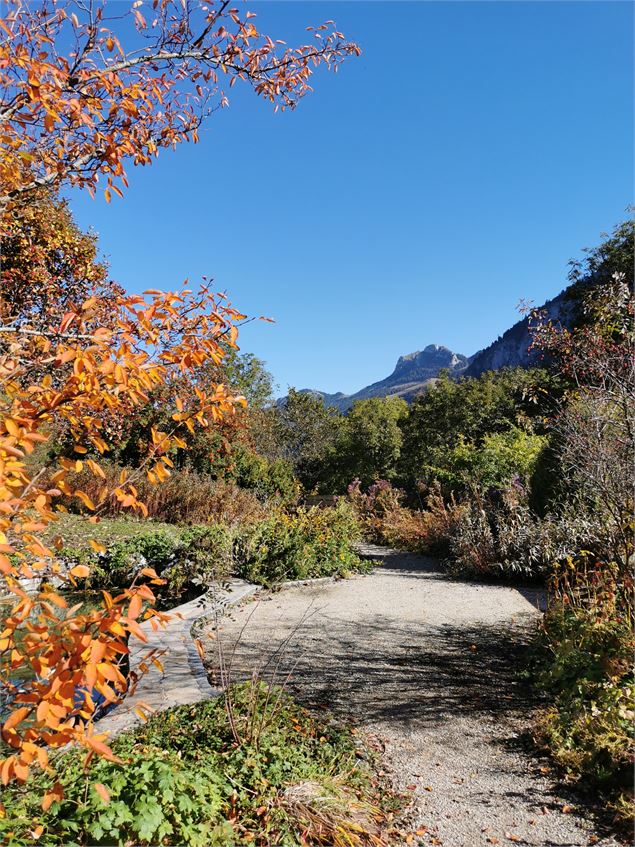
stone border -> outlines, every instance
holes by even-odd
[[[201,597],[176,607],[170,611],[171,619],[164,627],[153,630],[149,621],[142,622],[141,627],[147,637],[147,643],[131,635],[130,642],[130,667],[134,672],[150,651],[155,649],[163,670],[148,662],[148,670],[142,675],[134,692],[115,708],[95,723],[96,731],[114,735],[141,724],[143,720],[134,709],[140,706],[148,706],[151,711],[162,711],[175,706],[198,702],[218,696],[223,692],[211,686],[192,633],[193,628],[228,608],[261,591],[276,593],[281,590],[342,581],[342,577],[330,576],[286,581],[268,589],[239,579],[232,579],[224,589],[210,591]]]
[[[96,732],[107,732],[113,735],[142,723],[142,718],[135,712],[135,708],[143,704],[155,711],[161,711],[174,706],[192,703],[217,696],[222,692],[210,686],[202,661],[191,634],[192,627],[196,621],[220,612],[254,594],[261,587],[239,579],[231,579],[227,588],[216,591],[212,590],[201,597],[170,610],[172,617],[165,627],[153,630],[149,621],[142,622],[141,627],[147,637],[146,644],[134,636],[130,638],[130,665],[132,670],[136,669],[150,650],[157,650],[163,670],[150,663],[148,671],[141,677],[135,691],[111,712],[95,723]]]

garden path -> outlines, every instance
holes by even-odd
[[[418,843],[460,847],[484,847],[517,843],[539,847],[611,847],[618,843],[596,831],[571,798],[557,789],[545,765],[522,749],[522,735],[528,726],[531,706],[529,694],[516,676],[517,664],[540,615],[541,594],[536,590],[449,580],[432,559],[365,544],[362,554],[381,565],[370,575],[284,588],[278,592],[261,592],[256,598],[230,610],[218,631],[226,658],[231,657],[233,681],[248,678],[255,672],[288,686],[298,699],[310,707],[327,707],[382,741],[387,769],[397,788],[413,795],[407,824],[423,832]],[[203,637],[212,686],[217,662],[216,639]]]

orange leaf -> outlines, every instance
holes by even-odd
[[[106,787],[101,783],[94,783],[93,787],[95,790],[107,805],[110,801],[110,795]]]
[[[16,709],[7,719],[3,725],[3,730],[6,731],[11,729],[23,721],[23,720],[31,711],[31,707],[25,707],[27,706]]]
[[[139,594],[135,594],[132,598],[129,605],[128,613],[128,617],[133,620],[137,618],[141,610],[142,606],[142,600]]]
[[[52,789],[46,793],[42,801],[42,809],[47,812],[53,802],[60,802],[64,797],[64,792],[60,783],[56,782]]]

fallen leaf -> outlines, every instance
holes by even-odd
[[[412,783],[406,786],[407,790],[412,791],[416,790],[417,787],[416,784]]]

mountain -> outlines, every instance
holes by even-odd
[[[516,323],[494,342],[470,357],[468,366],[462,375],[476,378],[487,371],[496,371],[504,368],[525,367],[537,363],[538,353],[530,349],[532,341],[529,329],[529,322],[527,316]],[[548,320],[567,326],[571,326],[576,308],[576,300],[571,289],[575,287],[571,286],[541,307]]]
[[[425,390],[444,368],[456,377],[477,377],[485,372],[517,367],[528,367],[538,362],[538,354],[530,349],[531,341],[528,318],[522,318],[490,345],[469,358],[454,353],[446,347],[433,344],[420,351],[400,357],[392,374],[386,378],[370,385],[351,395],[341,393],[329,394],[309,389],[303,390],[323,398],[325,403],[344,411],[356,400],[374,397],[398,396],[408,400]],[[573,262],[569,277],[571,284],[555,297],[539,308],[549,321],[570,328],[583,320],[583,302],[593,290],[612,281],[617,272],[632,293],[634,288],[633,269],[633,243],[635,228],[633,221],[629,220],[615,227],[612,234],[598,247],[584,252],[588,255],[582,262]],[[285,403],[283,398],[277,403]]]
[[[445,346],[434,344],[430,344],[421,351],[414,352],[400,357],[392,373],[384,379],[370,385],[351,395],[340,393],[330,394],[311,389],[300,389],[304,393],[309,393],[322,398],[325,405],[335,407],[345,412],[355,401],[369,398],[394,396],[409,400],[423,391],[438,375],[441,370],[446,369],[452,374],[458,376],[464,372],[469,364],[466,356],[455,353]],[[283,398],[279,402],[284,402]]]

